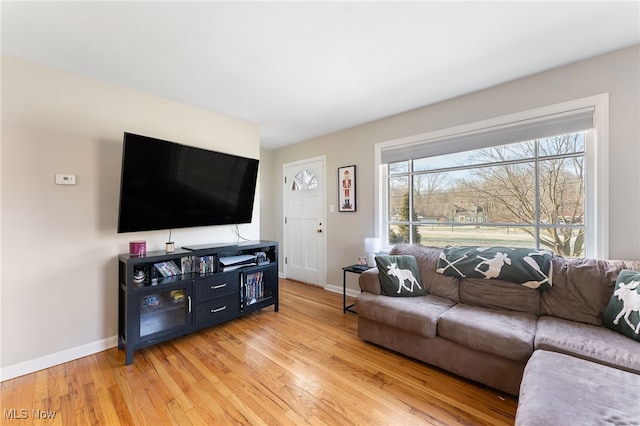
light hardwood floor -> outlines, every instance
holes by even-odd
[[[1,383],[2,425],[153,425],[178,424],[211,425],[241,424],[412,425],[422,424],[513,425],[517,400],[492,389],[483,387],[385,349],[364,342],[357,337],[357,315],[342,313],[342,296],[315,287],[281,279],[280,310],[277,314],[272,308],[168,342],[135,352],[133,365],[124,366],[124,353],[116,348]],[[38,411],[55,413],[53,420],[37,419]]]

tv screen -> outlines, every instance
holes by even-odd
[[[125,132],[124,137],[118,227],[118,233],[179,228],[216,225],[251,223],[259,160],[184,145],[177,143]]]

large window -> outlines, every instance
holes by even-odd
[[[380,171],[379,186],[379,214],[380,234],[388,246],[402,242],[443,247],[447,245],[494,245],[548,249],[567,257],[606,256],[605,231],[597,229],[606,206],[598,205],[607,201],[602,192],[595,189],[604,171],[598,168],[596,110],[591,104],[581,108],[541,115],[539,111],[532,112],[530,117],[509,122],[508,116],[499,125],[489,126],[485,123],[476,123],[478,130],[461,132],[456,129],[436,135],[382,144],[378,152]]]

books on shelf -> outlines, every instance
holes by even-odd
[[[257,302],[261,300],[265,297],[264,291],[263,272],[262,271],[246,275],[245,290],[245,298],[247,306]]]
[[[192,256],[185,256],[181,258],[181,266],[182,274],[185,274],[195,272],[195,264],[194,257]]]
[[[197,271],[201,274],[213,273],[216,272],[215,266],[215,256],[200,256],[197,261],[198,267]]]
[[[182,274],[182,270],[172,261],[166,261],[153,264],[155,267],[163,277],[170,277]]]
[[[181,268],[182,274],[193,273],[207,274],[208,273],[216,273],[216,264],[215,262],[216,256],[210,255],[212,256],[187,256],[181,257]]]

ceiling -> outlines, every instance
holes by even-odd
[[[403,2],[294,2],[184,2],[17,2],[1,1],[1,53],[34,61],[147,93],[246,120],[260,125],[261,147],[272,149],[291,144],[492,86],[617,49],[640,43],[640,1],[573,2],[485,2],[425,1]]]

